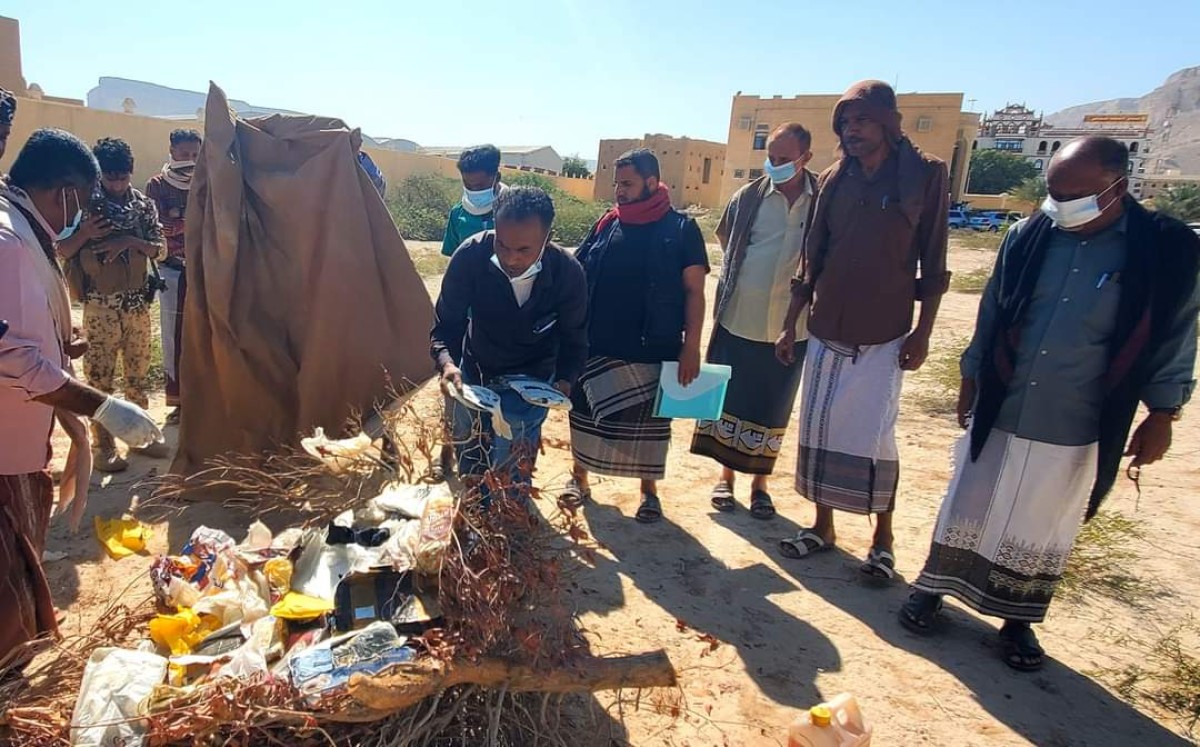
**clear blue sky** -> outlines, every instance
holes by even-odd
[[[900,91],[961,91],[983,111],[1017,100],[1047,112],[1090,100],[1143,95],[1179,68],[1200,64],[1200,0],[1167,0],[1151,3],[1105,0],[1029,3],[852,0],[832,2],[698,0],[694,2],[615,0],[535,0],[495,3],[454,0],[254,0],[193,2],[6,0],[0,13],[21,20],[25,76],[49,94],[83,98],[101,75],[125,77],[199,91],[213,79],[230,95],[254,104],[337,116],[373,135],[410,138],[424,145],[551,144],[561,153],[595,158],[598,139],[658,132],[724,141],[732,96],[737,90],[764,95],[839,92],[855,80],[870,76],[898,82]]]

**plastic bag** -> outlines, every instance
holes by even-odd
[[[160,649],[169,651],[174,655],[181,655],[189,653],[206,637],[221,626],[211,618],[205,619],[193,610],[181,607],[175,614],[158,615],[149,621],[149,632],[151,639]]]
[[[387,484],[380,494],[372,499],[371,503],[388,513],[396,513],[411,519],[421,519],[428,501],[453,495],[447,483],[411,485],[399,483]]]
[[[71,722],[71,747],[109,747],[118,744],[128,747],[141,747],[146,744],[146,724],[139,716],[139,706],[166,677],[168,661],[164,658],[152,653],[111,648],[100,648],[93,652],[85,669]]]
[[[333,603],[322,598],[314,597],[296,592],[288,592],[282,599],[271,608],[270,614],[275,617],[283,619],[300,621],[311,620],[327,613],[334,609]]]
[[[371,439],[367,434],[361,433],[349,439],[335,440],[327,439],[322,427],[317,427],[312,437],[301,439],[301,446],[309,455],[321,461],[334,475],[349,470],[359,465],[373,447]]]
[[[273,539],[273,535],[268,527],[260,521],[257,520],[248,526],[247,536],[242,545],[245,547],[256,550],[262,550],[271,547]]]
[[[132,518],[102,519],[97,516],[94,520],[95,533],[99,541],[110,557],[118,560],[145,550],[147,540],[151,532],[151,528]]]
[[[421,519],[415,554],[415,568],[422,573],[436,573],[440,568],[444,554],[451,542],[456,503],[452,495],[438,495],[428,501]]]
[[[237,622],[251,623],[268,615],[268,607],[266,599],[262,596],[258,585],[253,578],[245,576],[240,578],[233,578],[226,580],[223,589],[203,596],[192,608],[197,614],[210,615],[220,620],[223,626]]]

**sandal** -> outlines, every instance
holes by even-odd
[[[784,539],[779,542],[779,549],[784,558],[799,559],[832,549],[833,545],[827,542],[817,533],[811,529],[802,529],[794,538]]]
[[[578,508],[591,498],[590,488],[584,489],[577,479],[573,477],[567,481],[566,485],[560,493],[557,500],[560,507],[570,509]]]
[[[1024,672],[1033,672],[1043,669],[1045,653],[1039,642],[1030,624],[1006,621],[999,634],[1002,645],[1002,654],[1004,662],[1013,669]]]
[[[751,496],[750,509],[750,513],[753,518],[766,521],[774,518],[776,514],[776,510],[771,497],[768,493],[762,490],[753,490]]]
[[[943,602],[940,595],[915,590],[899,611],[899,621],[904,628],[918,635],[927,636],[935,632]]]
[[[635,519],[640,523],[647,524],[654,523],[660,521],[663,515],[660,501],[658,496],[648,493],[643,493],[641,503],[635,515]]]
[[[731,484],[722,480],[716,484],[711,492],[710,502],[713,508],[720,512],[725,513],[733,512],[737,506],[734,496],[733,488]]]
[[[886,583],[892,581],[895,577],[895,556],[891,551],[876,547],[871,547],[866,560],[860,567],[861,572],[876,581]]]

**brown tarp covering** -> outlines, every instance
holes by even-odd
[[[171,471],[185,475],[195,473],[209,458],[226,453],[254,454],[297,443],[317,425],[338,434],[354,412],[365,412],[388,395],[388,381],[420,383],[433,376],[427,348],[433,313],[429,295],[386,208],[355,157],[361,136],[338,119],[279,115],[241,121],[230,110],[223,90],[212,84],[207,102],[205,141],[192,183],[186,230],[188,292],[184,314],[181,369],[182,416],[179,449]]]

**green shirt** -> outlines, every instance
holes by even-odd
[[[483,215],[473,215],[465,210],[461,204],[457,204],[451,209],[443,240],[442,252],[443,256],[452,256],[459,247],[465,240],[478,233],[494,228],[493,212],[489,212]]]

